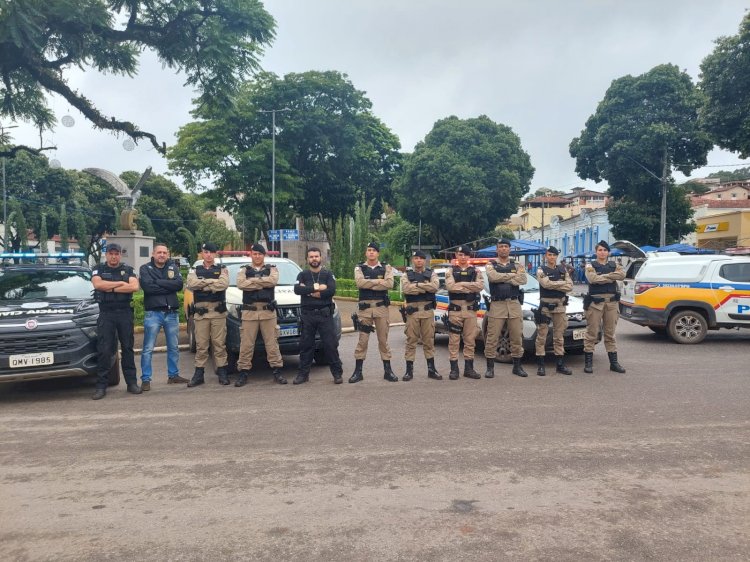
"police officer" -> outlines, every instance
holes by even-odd
[[[152,375],[152,354],[159,331],[163,327],[167,346],[167,367],[169,384],[181,384],[190,382],[179,375],[179,302],[177,294],[183,287],[183,281],[178,264],[169,259],[169,251],[165,243],[155,243],[151,260],[140,268],[139,275],[144,295],[144,332],[143,349],[141,355],[141,364],[142,386],[144,391],[150,390]]]
[[[478,331],[477,312],[480,308],[480,294],[484,286],[482,271],[470,265],[468,261],[472,250],[469,245],[461,245],[456,249],[455,256],[457,264],[446,271],[445,284],[449,294],[448,315],[442,317],[449,330],[449,357],[451,369],[449,375],[450,381],[459,379],[458,355],[461,339],[464,345],[464,377],[478,379],[482,376],[474,370],[473,364],[476,338]]]
[[[564,334],[567,327],[567,320],[566,307],[568,299],[568,294],[573,290],[573,282],[569,269],[563,264],[557,264],[559,250],[552,245],[545,252],[545,263],[541,265],[537,271],[537,279],[540,285],[540,305],[536,313],[537,332],[536,341],[537,375],[542,376],[546,374],[544,361],[546,353],[546,343],[550,322],[553,326],[553,339],[554,351],[557,361],[556,371],[565,375],[571,375],[572,371],[564,364]]]
[[[584,372],[593,373],[593,351],[598,338],[598,333],[601,325],[603,331],[605,348],[608,354],[610,365],[610,370],[619,373],[627,372],[618,362],[615,332],[619,314],[619,292],[617,282],[625,279],[625,273],[621,266],[612,261],[608,261],[610,249],[606,241],[600,241],[596,246],[596,260],[586,265],[586,278],[589,284],[589,291],[584,300],[584,306],[586,310],[587,330],[584,342],[584,353],[585,361]]]
[[[390,382],[398,382],[398,378],[392,370],[390,362],[391,358],[391,353],[387,340],[389,325],[389,303],[388,290],[393,288],[394,282],[392,267],[388,264],[379,262],[379,245],[372,241],[367,247],[365,255],[367,260],[355,266],[354,276],[359,293],[358,313],[353,315],[359,334],[359,338],[355,351],[355,370],[349,379],[348,383],[356,383],[363,380],[362,368],[368,347],[369,333],[376,331],[380,355],[384,366],[384,379]]]
[[[235,387],[245,386],[251,368],[257,336],[260,331],[265,346],[267,358],[272,370],[273,377],[278,384],[288,384],[281,372],[283,363],[278,344],[275,288],[279,280],[279,272],[273,264],[264,264],[266,250],[261,244],[254,244],[251,248],[252,263],[241,267],[237,276],[237,287],[243,291],[241,343],[239,359],[237,364],[240,371]]]
[[[340,385],[343,381],[343,369],[338,350],[338,343],[333,316],[335,308],[333,301],[336,289],[336,281],[333,273],[322,267],[321,250],[316,247],[310,247],[307,251],[307,260],[309,268],[299,273],[294,288],[295,294],[301,295],[301,331],[299,371],[292,383],[296,385],[307,382],[315,351],[315,341],[316,333],[320,334],[321,343],[335,383]]]
[[[133,310],[131,304],[133,293],[139,290],[139,283],[133,268],[121,262],[121,246],[115,243],[107,245],[105,263],[96,267],[92,273],[92,281],[95,299],[98,303],[100,312],[97,323],[97,354],[98,358],[96,390],[92,397],[95,401],[104,398],[108,384],[108,374],[117,359],[117,343],[119,338],[121,353],[121,366],[128,393],[141,394],[141,389],[137,383],[137,375],[134,356],[134,333]]]
[[[217,376],[221,385],[230,385],[227,370],[226,334],[226,290],[229,284],[227,268],[214,262],[218,248],[215,244],[208,242],[202,245],[202,256],[203,262],[188,274],[186,285],[193,293],[193,319],[195,331],[196,352],[195,359],[195,371],[187,387],[194,387],[204,383],[204,372],[211,346]]]
[[[507,322],[513,368],[512,373],[520,377],[528,376],[521,364],[523,353],[523,323],[521,302],[522,298],[521,287],[527,280],[527,274],[525,269],[521,264],[510,258],[510,240],[503,238],[497,241],[497,260],[486,265],[486,273],[488,277],[491,303],[487,315],[488,319],[485,346],[485,354],[487,366],[485,377],[490,378],[494,377],[494,365],[500,336]]]
[[[436,371],[434,360],[434,310],[436,306],[436,293],[439,287],[439,280],[435,271],[425,267],[426,257],[424,252],[418,250],[413,253],[412,260],[413,267],[408,270],[402,281],[402,290],[406,303],[401,312],[406,316],[406,325],[405,329],[406,339],[405,355],[406,363],[406,373],[401,380],[410,381],[413,377],[413,368],[416,352],[417,343],[421,338],[428,371],[428,378],[442,381],[442,376]]]

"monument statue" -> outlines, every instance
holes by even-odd
[[[137,215],[137,211],[135,205],[141,194],[141,189],[146,180],[150,177],[152,169],[149,165],[132,190],[128,186],[124,181],[110,171],[97,168],[86,168],[83,171],[104,181],[113,187],[120,194],[116,198],[125,200],[127,204],[126,208],[121,212],[119,225],[122,230],[128,230],[133,231],[137,228],[135,222]]]

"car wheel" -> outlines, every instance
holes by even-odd
[[[195,330],[195,325],[194,321],[192,317],[187,319],[187,328],[189,344],[189,352],[195,353],[197,349],[196,345]]]
[[[705,337],[707,333],[707,323],[705,318],[700,312],[693,310],[683,310],[676,313],[670,318],[668,326],[668,332],[671,338],[676,342],[682,344],[696,344],[701,342]]]
[[[330,363],[327,358],[325,351],[323,349],[319,349],[314,352],[314,360],[315,364],[323,366],[329,365]]]
[[[108,386],[115,386],[119,385],[121,378],[119,361],[116,359],[108,374]]]

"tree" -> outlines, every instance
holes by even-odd
[[[528,190],[534,171],[527,153],[523,150],[519,137],[506,125],[495,123],[485,116],[463,120],[453,116],[437,121],[432,130],[405,161],[403,174],[395,184],[398,211],[403,218],[414,224],[422,220],[446,247],[473,239],[488,231],[515,212],[522,197]]]
[[[719,178],[721,183],[724,183],[734,181],[741,181],[750,179],[750,167],[744,167],[729,171],[723,170],[709,174],[707,178]]]
[[[182,127],[178,134],[178,143],[167,152],[171,168],[186,178],[186,184],[193,188],[202,188],[201,182],[207,180],[216,185],[216,193],[230,211],[266,231],[271,226],[272,116],[267,112],[276,109],[276,225],[289,224],[294,213],[306,217],[316,217],[326,233],[331,234],[333,222],[342,216],[351,215],[358,200],[363,196],[369,201],[377,201],[374,212],[379,212],[381,200],[391,201],[390,187],[399,164],[399,140],[371,112],[371,102],[343,75],[335,71],[292,73],[281,78],[271,73],[260,74],[255,82],[244,84],[233,111],[219,113],[199,110],[193,112],[199,120]]]
[[[353,278],[354,268],[362,259],[366,246],[373,238],[370,234],[370,218],[374,202],[367,203],[363,198],[355,206],[354,217],[343,216],[334,222],[331,236],[329,237],[332,260],[330,265],[332,271],[337,277],[349,279]]]
[[[195,237],[199,244],[207,242],[213,242],[221,249],[228,247],[233,248],[238,245],[238,233],[227,228],[224,222],[220,220],[213,214],[209,212],[202,215],[197,225],[196,233]]]
[[[750,157],[750,14],[746,14],[741,22],[738,34],[717,39],[715,50],[702,61],[699,87],[705,95],[705,103],[702,109],[702,124],[711,135],[718,146],[739,153],[742,158]]]
[[[653,212],[653,206],[646,204],[661,187],[660,246],[666,242],[668,188],[672,183],[672,169],[678,170],[687,176],[695,168],[706,164],[706,157],[713,144],[708,135],[699,127],[698,114],[702,99],[688,75],[675,66],[667,64],[655,67],[648,72],[637,77],[625,76],[614,80],[580,135],[571,142],[570,153],[576,160],[576,171],[581,178],[609,182],[611,197],[636,204],[643,203],[646,212]],[[672,218],[687,220],[690,215]]]
[[[165,66],[182,71],[186,76],[186,84],[197,90],[199,107],[223,110],[231,106],[236,87],[251,73],[258,69],[260,55],[274,37],[275,21],[257,0],[7,0],[0,14],[0,116],[30,122],[41,129],[52,128],[56,118],[48,104],[47,93],[59,94],[97,128],[126,134],[136,142],[146,138],[161,154],[167,151],[154,134],[140,129],[137,124],[103,114],[84,93],[73,90],[68,83],[68,72],[74,67],[121,75],[132,76],[136,73],[140,54],[147,49],[155,52]],[[19,149],[34,150],[27,147],[13,147],[1,154],[13,156]]]
[[[40,230],[38,238],[38,247],[40,252],[47,252],[48,248],[48,241],[49,239],[47,227],[46,214],[42,213]]]
[[[392,213],[381,226],[380,231],[380,237],[385,243],[385,248],[381,253],[382,259],[392,264],[398,261],[399,263],[408,262],[412,246],[417,244],[419,239],[419,227],[406,221],[398,213]],[[423,240],[427,239],[423,236]]]

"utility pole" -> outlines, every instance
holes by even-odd
[[[271,230],[275,231],[275,174],[275,152],[276,120],[276,112],[291,111],[287,108],[281,108],[283,109],[257,110],[261,113],[272,113],[272,212],[271,216],[272,226]],[[281,233],[279,233],[280,255],[283,248]]]
[[[6,158],[3,154],[2,161],[2,175],[3,197],[3,245],[4,251],[7,251],[7,236],[8,232],[7,221],[7,200],[6,177]],[[17,128],[19,126],[13,125],[5,127],[0,124],[0,144],[5,145],[5,129]]]

